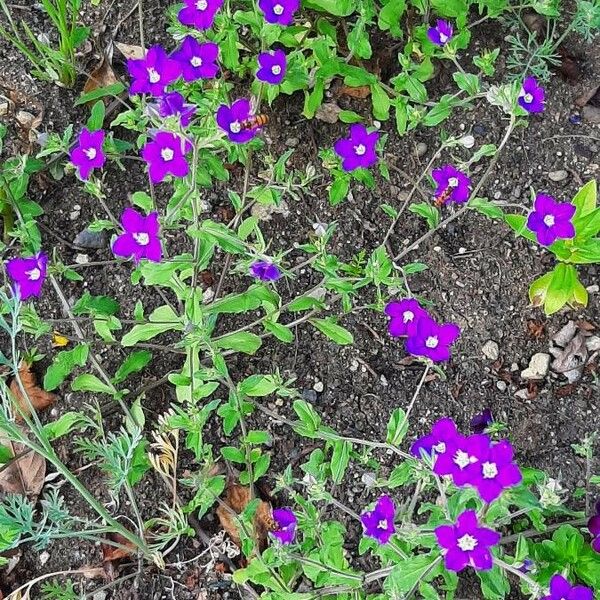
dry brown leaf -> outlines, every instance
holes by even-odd
[[[99,64],[90,74],[83,88],[83,94],[86,94],[95,90],[109,86],[118,82],[118,80],[114,72],[110,60],[105,54]],[[105,96],[104,100],[106,104],[111,99]],[[87,104],[92,104],[95,102],[93,101]]]
[[[118,533],[113,533],[108,536],[111,541],[120,545],[119,547],[107,544],[102,544],[103,563],[116,561],[131,556],[135,551],[135,547],[132,542],[131,542]]]
[[[233,541],[240,547],[241,544],[237,521],[232,513],[233,512],[238,515],[243,512],[251,499],[250,487],[234,484],[228,486],[224,500],[227,507],[222,505],[218,507],[216,512],[222,527],[228,534]],[[273,519],[271,505],[261,499],[254,517],[254,529],[260,546],[264,548],[267,538],[267,533],[276,529],[276,525]]]
[[[38,454],[29,450],[25,445],[10,441],[0,433],[0,444],[11,448],[14,456],[24,455],[19,458],[12,461],[2,468],[0,472],[0,497],[4,494],[17,494],[30,497],[37,497],[43,487],[46,471],[46,462],[44,458]]]
[[[134,59],[138,60],[144,58],[146,54],[145,50],[141,46],[125,44],[126,43],[115,42],[115,47],[128,59]]]
[[[35,375],[30,369],[28,364],[22,363],[19,369],[19,377],[27,395],[29,402],[23,395],[17,378],[15,377],[11,383],[10,389],[22,412],[27,415],[31,415],[30,403],[37,412],[44,410],[55,402],[57,398],[54,394],[45,391],[38,386]],[[21,417],[17,414],[17,421]]]
[[[337,123],[339,114],[342,110],[337,104],[333,103],[323,103],[318,109],[315,114],[315,118],[322,121],[332,124]]]
[[[363,86],[353,87],[344,85],[340,87],[338,94],[341,95],[347,96],[359,99],[364,99],[368,97],[371,93],[370,86]]]

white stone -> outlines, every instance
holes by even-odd
[[[499,355],[499,347],[497,343],[492,340],[488,340],[482,348],[482,354],[490,360],[494,361],[498,359]]]
[[[319,393],[323,392],[324,388],[324,386],[323,382],[319,381],[317,381],[313,386],[314,391],[318,393]]]
[[[75,258],[75,262],[78,264],[86,264],[90,262],[89,257],[87,254],[77,254]]]
[[[547,375],[549,368],[551,358],[549,354],[543,353],[536,353],[531,358],[528,367],[521,372],[521,377],[524,379],[537,380],[542,379]]]

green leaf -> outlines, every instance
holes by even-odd
[[[356,9],[356,0],[303,0],[302,4],[304,8],[312,9],[325,12],[338,17],[345,17],[351,15]]]
[[[378,25],[381,30],[385,31],[389,30],[392,35],[396,37],[402,37],[403,33],[402,29],[400,25],[400,20],[406,9],[406,0],[388,0],[387,4],[381,8],[378,19]]]
[[[357,113],[353,111],[347,110],[342,110],[338,115],[339,120],[344,123],[349,123],[349,124],[362,122],[363,118]]]
[[[392,413],[387,426],[387,433],[386,442],[395,446],[399,446],[402,442],[408,431],[409,426],[405,411],[400,408],[396,408]]]
[[[252,355],[259,349],[262,344],[261,338],[255,334],[244,331],[227,335],[219,339],[213,341],[216,347],[224,349],[230,349]]]
[[[353,335],[346,329],[336,323],[332,317],[329,317],[325,319],[320,319],[316,318],[308,320],[312,324],[328,338],[340,345],[348,345],[353,343],[354,341]]]
[[[432,571],[432,566],[438,557],[435,553],[414,555],[405,560],[397,561],[392,571],[385,581],[383,587],[390,597],[404,597],[419,581],[424,580],[428,572]]]
[[[93,105],[90,116],[87,122],[87,128],[91,131],[96,131],[102,129],[103,124],[105,116],[105,105],[103,100],[99,100]]]
[[[309,310],[316,308],[324,308],[323,302],[311,296],[302,296],[292,301],[288,306],[288,310],[291,312],[299,312]]]
[[[468,203],[469,208],[473,209],[482,214],[493,219],[500,219],[504,218],[504,213],[502,209],[492,202],[491,202],[484,198],[474,198]]]
[[[206,220],[201,223],[200,231],[215,240],[215,241],[224,251],[236,254],[245,252],[246,248],[245,244],[230,229],[224,225],[210,220]],[[189,231],[190,235],[195,235],[194,231]]]
[[[260,220],[254,216],[250,216],[243,221],[240,225],[237,233],[241,240],[246,240],[254,230]]]
[[[534,242],[537,242],[537,239],[535,235],[532,231],[528,229],[526,225],[527,217],[522,215],[512,214],[506,214],[504,218],[506,223],[514,230],[516,234],[526,238],[527,239]]]
[[[244,443],[252,445],[259,445],[269,443],[271,439],[271,435],[266,431],[252,430],[248,432],[248,433],[244,441]]]
[[[116,314],[119,310],[119,303],[111,297],[105,296],[93,296],[88,292],[86,291],[83,296],[79,299],[73,307],[73,313],[77,316],[88,314],[94,316],[98,315],[111,316]]]
[[[68,434],[74,429],[86,424],[87,422],[86,418],[83,414],[71,411],[64,414],[56,421],[48,423],[43,426],[43,430],[49,441],[53,441]]]
[[[84,374],[79,376],[73,381],[71,386],[74,391],[86,391],[98,393],[105,393],[113,396],[113,389],[108,385],[104,383],[97,377],[91,374]]]
[[[573,221],[576,231],[576,244],[583,240],[586,240],[595,237],[600,231],[600,208],[598,208],[579,217],[577,221]]]
[[[68,351],[62,351],[57,354],[52,363],[48,368],[45,374],[43,382],[44,390],[51,391],[57,388],[70,374],[76,366],[82,367],[86,364],[89,352],[89,346],[86,344],[81,344]]]
[[[408,209],[412,212],[421,216],[426,220],[428,225],[430,229],[435,229],[439,223],[440,218],[440,214],[438,209],[434,206],[430,204],[422,202],[424,203],[414,203],[409,205]]]
[[[389,119],[390,100],[386,91],[378,84],[373,83],[370,87],[373,110],[373,113],[376,119],[385,120]]]
[[[294,333],[287,327],[279,323],[269,320],[265,320],[263,324],[266,330],[274,335],[276,338],[285,343],[290,343],[294,341]]]
[[[0,464],[5,464],[8,462],[13,458],[13,454],[10,448],[7,446],[0,444]]]
[[[329,190],[329,201],[332,206],[337,205],[347,197],[350,187],[350,179],[347,177],[336,177],[333,182]]]
[[[221,447],[221,453],[224,458],[229,461],[241,464],[244,464],[246,461],[246,457],[244,452],[238,448],[229,446],[229,447]]]
[[[109,96],[115,97],[122,93],[125,89],[125,86],[120,82],[116,82],[116,83],[100,88],[94,90],[85,94],[83,94],[75,101],[74,105],[77,106]]]
[[[478,76],[470,73],[455,72],[453,75],[453,79],[457,84],[460,89],[466,91],[470,95],[475,95],[479,92],[480,84]]]
[[[264,375],[256,374],[248,377],[238,384],[239,393],[252,397],[261,397],[270,395],[278,389],[279,385],[273,375]]]
[[[194,497],[185,508],[185,512],[188,513],[197,511],[196,515],[198,519],[201,519],[215,503],[225,488],[226,482],[225,476],[221,475],[217,475],[205,480],[200,484]]]
[[[468,5],[466,0],[431,0],[431,5],[437,15],[444,17],[456,18],[457,17],[468,14]]]
[[[150,195],[145,192],[141,191],[137,191],[132,194],[131,199],[132,204],[141,208],[145,213],[149,213],[154,207],[153,201]]]
[[[127,357],[120,366],[112,380],[113,384],[117,385],[125,381],[128,376],[132,374],[140,371],[149,363],[152,358],[152,353],[148,350],[136,350]]]
[[[597,203],[597,183],[595,179],[592,179],[583,186],[577,193],[571,202],[576,206],[576,211],[573,222],[576,224],[579,218],[584,216],[596,209]]]
[[[330,466],[332,475],[332,479],[335,484],[340,484],[342,481],[349,463],[352,446],[349,442],[342,440],[336,440],[333,444],[333,449]]]
[[[314,438],[316,433],[319,429],[321,424],[321,419],[318,414],[310,404],[303,400],[295,400],[293,404],[293,408],[301,422],[294,425],[294,430],[301,435],[307,437]]]
[[[483,597],[489,600],[498,600],[506,597],[510,592],[510,585],[507,578],[502,570],[495,564],[492,569],[487,571],[477,571],[476,573],[480,580]]]
[[[126,347],[131,346],[139,342],[149,340],[164,332],[171,331],[183,331],[183,326],[179,317],[169,305],[163,305],[154,310],[149,317],[149,323],[134,326],[121,340],[121,344]]]

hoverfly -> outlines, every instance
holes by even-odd
[[[249,130],[258,129],[268,124],[270,119],[267,114],[258,114],[256,115],[252,115],[248,118],[244,120],[240,123],[242,130]]]

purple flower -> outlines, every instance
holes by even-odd
[[[453,25],[447,21],[440,19],[438,19],[435,27],[430,27],[427,32],[427,36],[432,43],[438,46],[445,46],[453,37]]]
[[[449,418],[441,418],[433,426],[430,434],[424,436],[416,440],[411,447],[411,453],[416,457],[420,458],[423,452],[428,455],[432,455],[433,451],[436,457],[443,454],[454,445],[456,439],[459,434],[453,420]]]
[[[182,24],[199,29],[209,29],[213,23],[215,15],[223,4],[223,0],[184,0],[184,7],[178,12],[178,19]]]
[[[85,127],[81,132],[78,139],[78,145],[70,151],[70,161],[77,167],[79,176],[83,180],[87,180],[91,172],[94,168],[101,168],[104,166],[106,159],[105,153],[103,152],[102,147],[105,137],[105,132],[101,130],[93,132],[91,132]]]
[[[161,183],[169,173],[176,177],[185,177],[189,171],[189,166],[185,158],[185,153],[192,150],[190,142],[171,132],[162,131],[158,131],[155,135],[153,140],[146,143],[142,149],[141,154],[143,159],[148,163],[150,178],[153,184]]]
[[[26,300],[33,296],[36,297],[40,296],[42,286],[46,277],[48,258],[45,253],[41,252],[31,257],[23,258],[14,258],[9,260],[6,265],[8,274],[13,282],[13,288],[19,296],[21,300]]]
[[[277,266],[278,265],[265,261],[257,261],[250,266],[250,274],[254,277],[262,281],[276,281],[283,275]]]
[[[295,536],[297,524],[297,519],[294,513],[291,509],[275,509],[273,512],[273,517],[278,526],[277,530],[272,532],[273,536],[277,538],[281,544],[291,544],[293,541]]]
[[[455,485],[459,487],[469,484],[477,477],[482,459],[487,455],[490,444],[489,436],[476,434],[467,437],[459,434],[454,439],[447,442],[445,452],[438,455],[433,466],[434,473],[440,476],[451,476]]]
[[[159,113],[161,117],[166,117],[175,115],[179,116],[180,123],[182,127],[187,127],[190,123],[196,111],[195,105],[189,104],[185,104],[185,98],[178,92],[171,92],[164,95],[161,99],[158,108]]]
[[[471,420],[470,424],[470,428],[473,433],[483,433],[494,421],[492,413],[490,409],[486,408],[480,413],[474,416]]]
[[[273,85],[279,84],[284,79],[286,71],[287,59],[285,52],[280,49],[278,49],[271,53],[267,52],[259,54],[258,59],[259,68],[257,71],[256,75],[259,80]]]
[[[589,519],[588,524],[588,529],[593,538],[591,544],[594,551],[600,553],[600,501],[596,503],[596,514]]]
[[[365,126],[361,124],[353,124],[350,128],[350,134],[348,138],[340,139],[335,143],[334,148],[336,154],[342,158],[342,168],[346,171],[351,171],[357,168],[367,168],[377,162],[377,157],[375,148],[380,134],[376,131],[369,133]]]
[[[257,128],[250,127],[246,127],[245,124],[251,117],[251,108],[249,100],[245,99],[239,99],[230,106],[222,105],[218,108],[216,115],[217,124],[226,132],[229,139],[234,142],[239,143],[244,143],[252,139],[257,133]]]
[[[486,455],[477,462],[469,483],[475,487],[484,502],[490,503],[500,497],[504,489],[517,485],[521,482],[522,476],[519,468],[513,461],[513,448],[508,440],[503,440],[490,446]]]
[[[550,593],[542,598],[541,600],[593,600],[593,593],[591,589],[582,585],[572,586],[561,574],[555,574],[550,581]]]
[[[297,11],[300,5],[300,0],[259,0],[258,5],[260,9],[263,13],[266,21],[272,24],[289,25],[292,21],[294,13]]]
[[[450,345],[460,336],[460,329],[457,324],[452,323],[438,324],[433,319],[428,316],[423,316],[417,319],[406,342],[406,348],[409,353],[418,356],[426,357],[435,362],[447,361],[450,357]]]
[[[395,532],[395,526],[394,522],[395,516],[395,507],[392,499],[388,495],[383,495],[378,500],[373,510],[365,512],[361,514],[361,521],[363,525],[365,535],[374,538],[381,544],[386,544]]]
[[[408,298],[400,301],[388,303],[384,311],[391,319],[388,328],[389,334],[393,337],[400,337],[409,335],[409,330],[420,317],[428,316],[427,312],[422,308],[416,300],[412,298]]]
[[[219,67],[216,63],[219,53],[219,48],[217,44],[210,42],[201,43],[191,36],[187,36],[176,51],[172,53],[172,57],[180,66],[183,78],[187,82],[192,82],[201,79],[211,79],[215,77],[219,71]]]
[[[468,176],[451,165],[447,165],[441,168],[433,170],[432,176],[437,185],[435,192],[435,197],[437,201],[443,198],[445,203],[452,201],[459,203],[463,203],[468,200],[470,193],[471,181]]]
[[[542,194],[538,194],[535,199],[534,204],[534,209],[529,215],[527,221],[527,227],[536,234],[537,240],[541,245],[548,246],[552,244],[558,239],[572,239],[575,235],[575,229],[571,221],[577,208],[571,203],[559,203],[551,196]]]
[[[525,559],[522,564],[518,569],[519,571],[526,574],[533,571],[535,568],[535,563],[530,559]]]
[[[162,247],[158,236],[159,232],[158,213],[153,211],[145,217],[129,206],[122,212],[121,221],[124,231],[113,243],[112,248],[114,254],[127,259],[132,258],[137,265],[144,258],[154,262],[160,262],[162,255]]]
[[[500,534],[488,528],[480,527],[475,510],[468,510],[460,514],[455,525],[443,525],[436,528],[434,532],[438,542],[444,554],[444,562],[447,570],[459,572],[469,565],[478,570],[490,570],[494,564],[490,548],[498,543],[501,538]]]
[[[523,82],[522,88],[519,94],[518,103],[522,108],[531,113],[541,113],[544,109],[545,92],[543,88],[537,84],[536,78],[529,76]]]
[[[127,64],[128,72],[133,79],[129,91],[130,95],[148,93],[154,96],[159,97],[163,95],[166,87],[175,81],[180,75],[180,67],[177,61],[171,59],[162,47],[158,46],[153,46],[147,52],[145,58],[141,59],[128,59]]]

